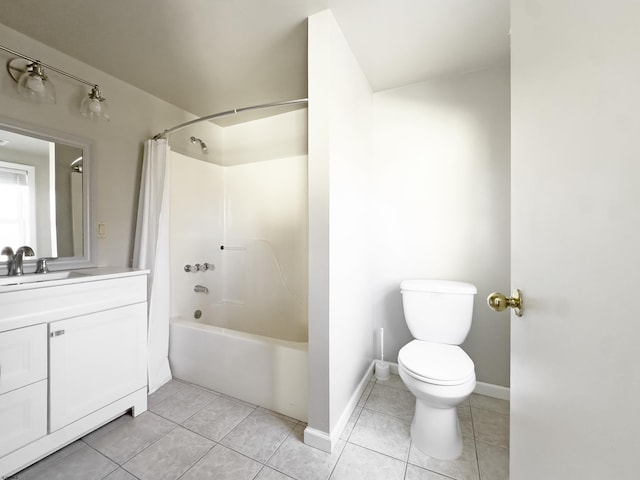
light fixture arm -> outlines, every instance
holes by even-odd
[[[97,84],[88,81],[69,73],[47,64],[21,53],[0,44],[0,49],[11,54],[19,57],[48,69],[79,82],[87,85],[93,87],[98,88]]]

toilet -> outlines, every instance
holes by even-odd
[[[416,399],[416,406],[411,428],[411,438],[414,446],[423,453],[432,457],[445,460],[455,459],[462,453],[463,445],[456,407],[472,393],[476,384],[474,362],[459,346],[465,339],[471,326],[474,296],[477,292],[476,287],[469,283],[445,280],[419,279],[400,282],[405,320],[414,340],[402,347],[398,355],[398,369],[400,377]]]

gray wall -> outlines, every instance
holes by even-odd
[[[81,116],[79,110],[80,101],[88,92],[86,86],[49,71],[48,76],[55,84],[58,100],[56,104],[36,104],[20,99],[16,92],[16,84],[6,73],[0,74],[0,115],[39,129],[82,137],[92,142],[91,172],[93,213],[92,234],[98,265],[129,266],[131,262],[133,240],[136,217],[143,141],[166,128],[196,117],[147,93],[106,74],[0,24],[0,43],[87,80],[98,83],[111,108],[111,123],[94,123]],[[216,133],[206,124],[199,124],[185,133],[176,133],[171,137],[172,148],[177,151],[185,151],[191,154],[194,146],[189,143],[189,136],[194,135],[203,139],[211,148],[211,158],[216,155],[216,142],[210,140]],[[100,221],[107,225],[107,237],[98,239],[95,234],[95,226]],[[1,52],[0,62],[5,62],[12,56]]]
[[[486,297],[493,291],[510,292],[510,94],[508,65],[487,70],[443,78],[374,94],[374,156],[371,163],[374,191],[370,204],[372,223],[370,238],[373,249],[369,262],[376,267],[372,270],[374,327],[385,327],[385,357],[396,362],[398,350],[412,339],[404,320],[398,283],[408,278],[439,278],[468,281],[478,286],[472,329],[463,347],[475,361],[478,381],[504,386],[509,386],[509,314],[491,312],[486,305]]]

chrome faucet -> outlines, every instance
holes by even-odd
[[[7,276],[19,276],[23,275],[23,256],[34,256],[35,254],[32,248],[28,246],[21,246],[14,254],[11,247],[4,247],[1,253],[2,255],[6,255],[8,257],[7,264]]]
[[[7,256],[7,275],[10,276],[14,275],[14,253],[12,248],[8,246],[3,248],[0,254],[3,255]]]

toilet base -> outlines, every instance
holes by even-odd
[[[431,457],[444,460],[452,460],[460,456],[463,450],[463,442],[456,407],[448,408],[438,408],[432,407],[420,400],[416,400],[416,409],[410,432],[413,445],[421,452]]]

